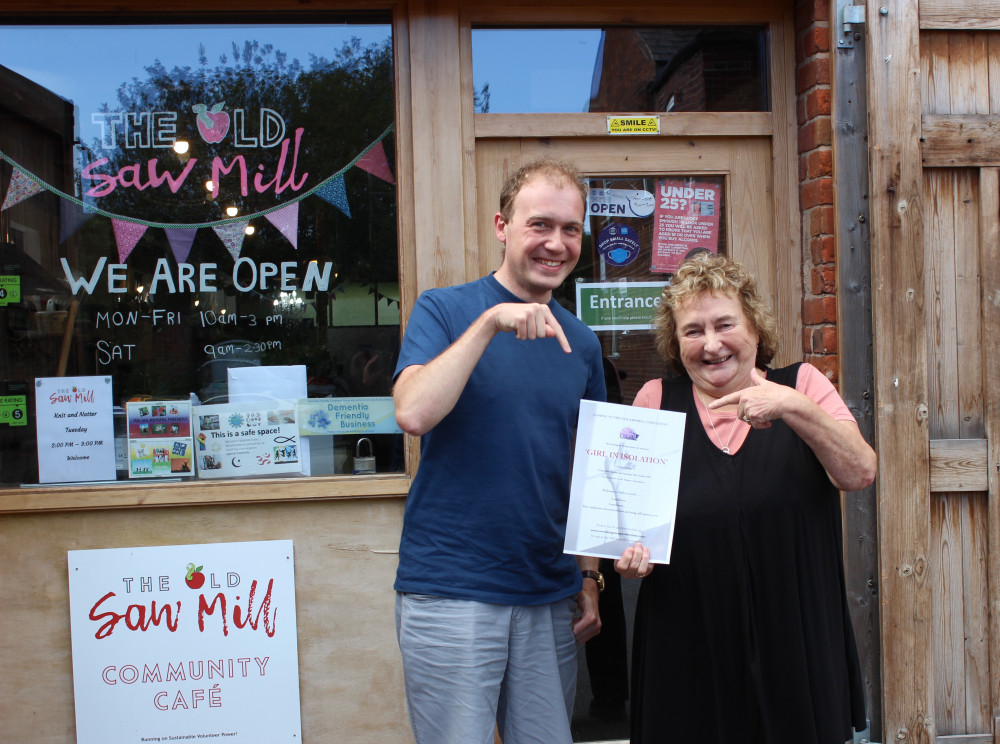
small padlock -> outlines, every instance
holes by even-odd
[[[362,437],[357,441],[355,456],[353,460],[353,474],[370,474],[376,472],[376,462],[374,454],[374,449],[372,441],[366,437]],[[361,447],[363,442],[367,444],[368,456],[361,456]]]

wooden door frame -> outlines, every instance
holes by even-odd
[[[871,245],[874,294],[873,301],[876,401],[876,448],[878,452],[879,534],[883,677],[883,735],[887,741],[933,741],[933,650],[931,640],[931,583],[927,576],[930,534],[930,512],[926,351],[924,328],[927,321],[922,272],[923,236],[921,215],[922,181],[919,135],[921,85],[913,72],[919,70],[919,35],[916,4],[905,0],[868,4],[869,142],[871,150]]]
[[[745,7],[724,6],[714,0],[695,6],[674,0],[631,2],[625,5],[578,8],[576,23],[629,25],[629,19],[642,18],[643,25],[681,23],[757,23],[766,25],[770,41],[768,74],[771,94],[771,111],[748,113],[672,113],[661,116],[661,133],[645,139],[665,143],[669,139],[766,137],[770,139],[772,170],[774,306],[781,342],[778,359],[783,362],[800,361],[802,356],[802,223],[798,197],[798,133],[795,109],[794,23],[791,3],[771,0]],[[497,265],[482,258],[495,255],[495,238],[483,229],[486,218],[491,226],[494,207],[484,204],[475,176],[477,142],[485,140],[531,138],[542,140],[608,138],[605,114],[474,114],[471,96],[467,94],[462,116],[466,157],[466,193],[476,193],[476,205],[467,205],[466,248],[461,260],[466,269],[465,280],[471,280]],[[472,89],[471,29],[473,25],[565,25],[565,9],[518,6],[479,7],[471,2],[462,2],[460,31],[463,87],[470,93]]]

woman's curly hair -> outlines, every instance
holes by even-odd
[[[662,293],[655,321],[657,350],[676,374],[686,374],[681,359],[674,313],[681,305],[704,292],[725,294],[740,301],[744,314],[759,336],[759,341],[755,363],[758,368],[764,368],[775,356],[778,341],[776,321],[769,306],[760,295],[756,280],[742,263],[724,256],[702,251],[684,260]]]

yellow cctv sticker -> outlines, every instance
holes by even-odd
[[[608,134],[615,135],[660,134],[660,116],[607,116]]]

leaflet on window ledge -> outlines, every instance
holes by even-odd
[[[684,413],[583,400],[580,407],[565,544],[566,553],[616,559],[629,547],[639,541],[651,549],[651,563],[668,563],[673,537],[685,420]]]
[[[214,478],[302,473],[302,467],[298,446],[298,429],[294,400],[272,400],[237,404],[217,404],[193,407],[194,445],[198,475],[202,478]]]

